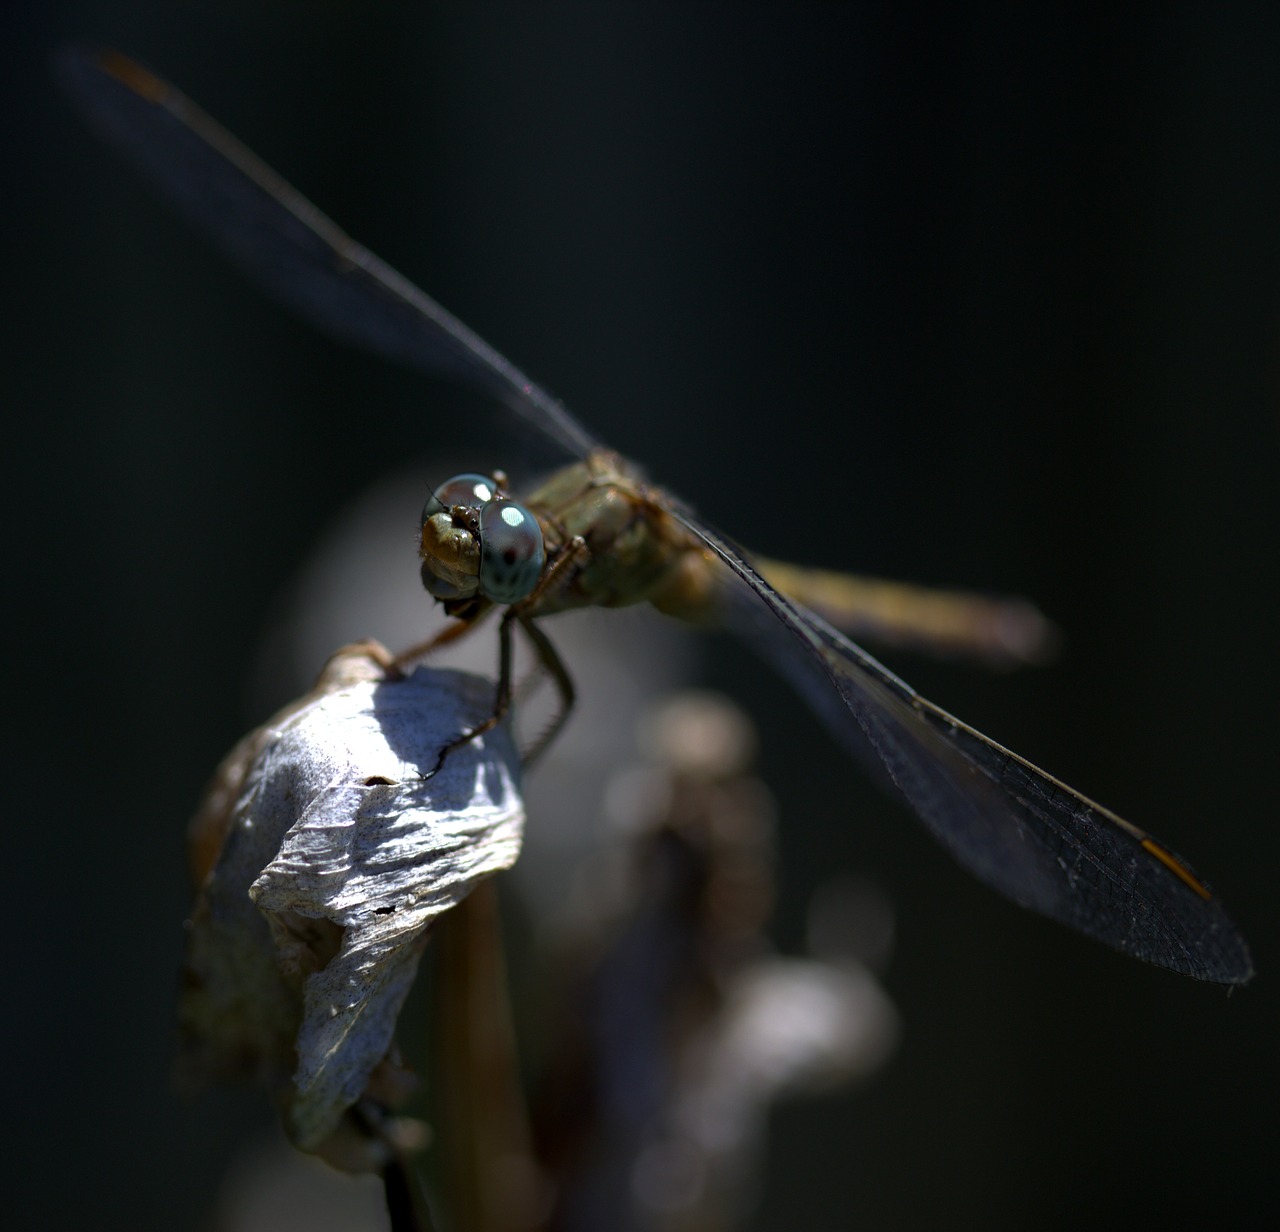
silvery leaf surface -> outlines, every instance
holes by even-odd
[[[432,919],[464,898],[478,880],[513,864],[519,853],[524,813],[518,790],[518,754],[504,726],[455,748],[434,775],[439,749],[488,716],[493,703],[493,684],[467,674],[419,669],[405,679],[349,679],[283,713],[249,739],[253,756],[230,816],[222,849],[203,890],[192,924],[183,1019],[207,1024],[224,1056],[256,1047],[258,1076],[279,1087],[282,1065],[294,1067],[292,1089],[283,1093],[289,1134],[304,1149],[318,1149],[364,1090],[391,1047],[395,1022],[413,980]]]

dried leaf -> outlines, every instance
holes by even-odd
[[[492,705],[492,684],[467,674],[419,669],[407,678],[368,678],[379,657],[363,646],[336,658],[315,692],[242,741],[214,778],[218,803],[201,808],[194,839],[207,847],[220,830],[224,838],[193,913],[187,956],[188,985],[181,1003],[185,1071],[198,1079],[248,1077],[272,1087],[285,1106],[289,1134],[302,1149],[321,1150],[392,1048],[395,1021],[415,975],[431,920],[463,898],[478,880],[513,864],[519,853],[524,816],[517,788],[518,756],[504,727],[454,748],[439,771],[427,779],[443,746],[487,716]]]

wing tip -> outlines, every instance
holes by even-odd
[[[172,87],[129,56],[111,47],[82,44],[66,44],[55,50],[52,59],[54,75],[64,89],[77,96],[83,96],[100,87],[105,79],[123,88],[147,102],[162,105],[172,92]]]

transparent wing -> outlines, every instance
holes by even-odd
[[[1184,862],[1136,828],[932,705],[842,634],[774,590],[729,542],[675,502],[670,511],[723,561],[741,584],[729,588],[727,622],[792,680],[836,734],[880,776],[889,780],[944,846],[977,877],[1015,901],[1139,958],[1202,979],[1225,984],[1243,983],[1253,974],[1248,949],[1212,893]],[[583,457],[597,442],[563,407],[444,309],[349,237],[175,89],[117,53],[70,50],[58,59],[61,81],[86,112],[257,284],[305,319],[340,340],[435,373],[448,373],[488,391],[567,450]]]
[[[451,375],[487,391],[578,457],[598,444],[564,407],[431,298],[350,237],[263,162],[172,86],[119,53],[72,48],[60,52],[56,66],[60,82],[99,130],[118,147],[257,285],[311,324],[339,340],[429,372]]]
[[[679,511],[680,520],[719,556],[741,583],[727,588],[725,622],[792,681],[845,746],[887,776],[938,840],[974,875],[1012,900],[1138,958],[1201,979],[1224,984],[1246,983],[1254,969],[1245,943],[1208,886],[1181,859],[1139,829],[928,702],[884,666],[813,613],[789,601],[770,586],[734,546],[695,517]]]

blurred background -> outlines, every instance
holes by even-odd
[[[25,1224],[210,1228],[228,1170],[271,1114],[253,1095],[177,1102],[166,1083],[187,890],[181,836],[205,778],[233,739],[289,695],[272,632],[298,602],[298,573],[376,485],[409,474],[401,540],[384,550],[415,586],[414,523],[441,456],[516,471],[522,442],[478,397],[329,344],[247,287],[75,115],[50,80],[49,55],[66,40],[117,45],[178,84],[337,220],[551,389],[591,427],[747,545],[810,563],[1032,597],[1066,632],[1056,664],[1015,674],[890,658],[926,696],[1158,835],[1215,884],[1253,948],[1259,976],[1234,996],[1144,967],[1011,907],[959,872],[903,810],[866,783],[787,689],[725,638],[679,643],[683,678],[730,692],[761,728],[761,768],[780,810],[777,944],[800,949],[809,894],[833,872],[870,877],[894,903],[898,942],[884,981],[902,1019],[899,1053],[870,1084],[847,1095],[785,1105],[775,1117],[756,1228],[1115,1227],[1174,1218],[1231,1226],[1272,1213],[1277,1062],[1276,600],[1280,589],[1280,11],[902,9],[898,5],[209,3],[65,2],[4,5],[5,266],[11,681],[6,753],[10,811],[6,1203]],[[352,580],[367,613],[335,640],[385,632],[373,591]],[[658,669],[623,636],[611,661],[640,682]]]

